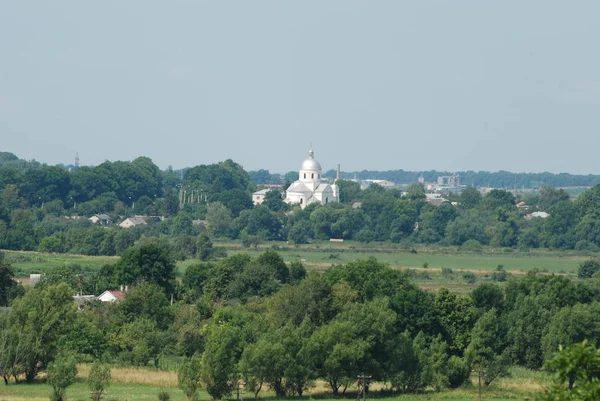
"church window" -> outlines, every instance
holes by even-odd
[[[325,200],[325,204],[328,204],[328,197],[326,197]]]
[[[311,179],[314,179],[314,173],[311,174]]]
[[[303,199],[301,197],[300,202],[301,205],[303,203]]]
[[[304,179],[306,179],[306,173],[304,173]]]

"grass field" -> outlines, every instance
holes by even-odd
[[[465,252],[456,247],[418,246],[411,248],[394,244],[363,244],[352,242],[337,243],[321,242],[299,246],[292,246],[279,242],[263,243],[258,249],[242,247],[240,241],[216,241],[214,245],[224,247],[230,255],[240,252],[247,252],[255,257],[266,249],[275,249],[280,253],[286,262],[302,261],[309,270],[325,270],[335,265],[372,257],[395,268],[408,271],[413,281],[423,289],[435,291],[443,286],[460,293],[467,293],[481,282],[490,281],[494,270],[500,265],[511,274],[521,275],[533,270],[545,273],[565,274],[575,279],[578,265],[584,260],[594,255],[577,252],[563,252],[544,250],[538,250],[530,252],[520,252],[510,249],[485,248],[480,252]],[[7,260],[13,265],[18,276],[25,284],[30,273],[42,273],[50,267],[76,264],[81,266],[84,272],[92,272],[104,264],[117,262],[118,257],[73,255],[65,254],[50,254],[34,252],[5,251]],[[177,263],[177,274],[181,277],[189,265],[198,261],[188,260]],[[468,272],[476,275],[476,283],[470,285],[463,276]]]
[[[71,265],[80,265],[86,271],[91,271],[99,269],[103,265],[109,263],[115,263],[119,257],[103,256],[94,256],[63,254],[56,254],[22,251],[4,251],[6,256],[6,260],[11,263],[16,272],[17,276],[22,277],[27,276],[32,273],[41,273],[50,268],[58,266]]]
[[[145,369],[123,368],[113,368],[112,374],[113,382],[107,390],[105,400],[158,400],[159,392],[167,392],[173,401],[185,400],[183,394],[177,387],[177,381],[175,373]],[[544,374],[515,367],[510,378],[499,379],[497,383],[484,390],[484,399],[496,401],[533,399],[540,392],[547,383],[547,378]],[[383,401],[387,400],[408,401],[444,400],[451,401],[463,401],[477,399],[477,386],[470,385],[454,390],[437,393],[428,393],[416,395],[381,395],[376,391],[371,393],[371,397]],[[51,388],[41,380],[32,384],[11,384],[7,386],[0,385],[0,401],[47,400]],[[89,367],[82,365],[79,369],[79,380],[68,390],[67,399],[76,401],[89,399],[89,392],[85,383]],[[330,393],[324,392],[325,388],[324,383],[317,383],[317,387],[308,393],[305,397],[291,399],[317,399],[325,401],[332,399]],[[272,393],[264,392],[259,395],[263,399],[276,400]],[[355,399],[355,395],[350,388],[349,393],[344,397],[338,398],[351,400]],[[205,392],[200,392],[200,400],[210,400],[210,396]],[[253,399],[253,395],[249,393],[242,396],[246,399]]]

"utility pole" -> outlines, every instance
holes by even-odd
[[[369,384],[371,383],[372,376],[370,375],[365,375],[364,373],[357,376],[358,380],[357,385],[358,383],[359,391],[357,395],[356,401],[360,401],[362,395],[362,401],[366,401],[366,394],[368,391]]]
[[[473,371],[471,372],[476,372],[478,375],[478,400],[481,401],[482,399],[482,377],[486,377],[487,371],[483,369],[479,365],[478,369],[471,370]]]
[[[245,392],[239,380],[237,380],[235,384],[235,387],[236,401],[243,401],[243,396]]]

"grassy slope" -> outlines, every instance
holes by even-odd
[[[105,400],[157,400],[158,393],[163,392],[169,393],[173,401],[184,400],[183,393],[176,387],[176,373],[142,369],[114,368],[112,373],[113,381],[106,394]],[[504,379],[499,379],[497,383],[484,390],[485,399],[497,401],[510,400],[524,400],[533,398],[547,382],[547,377],[540,373],[514,367],[512,377]],[[5,401],[38,400],[47,400],[51,388],[41,381],[33,384],[24,384],[4,386],[0,384],[0,400]],[[430,393],[418,395],[400,395],[393,397],[379,397],[377,393],[372,393],[372,397],[381,400],[416,401],[435,400],[460,401],[477,399],[477,388],[473,385],[454,390],[438,393]],[[89,392],[84,381],[88,369],[85,365],[80,367],[80,380],[70,388],[67,395],[69,400],[82,400],[89,399]],[[313,398],[324,400],[331,400],[329,393],[322,393],[326,388],[322,382],[312,394],[308,394],[304,399]],[[262,392],[260,397],[275,401],[272,394]],[[209,400],[210,396],[205,392],[200,392],[200,400]],[[355,394],[349,393],[345,399],[354,400]],[[248,399],[254,398],[250,392],[242,397]]]

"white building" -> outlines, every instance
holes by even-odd
[[[271,190],[269,189],[262,189],[252,194],[252,198],[254,205],[259,205],[263,203],[265,197],[267,192]]]
[[[101,301],[102,302],[119,302],[125,299],[125,292],[120,290],[108,290],[99,295],[97,299]]]
[[[304,160],[299,171],[299,179],[290,185],[286,192],[286,196],[285,201],[290,204],[298,204],[303,208],[312,203],[319,203],[325,205],[331,202],[339,202],[339,190],[336,184],[329,184],[321,179],[321,175],[322,171],[320,163],[314,159],[314,153],[311,147],[308,158]]]

